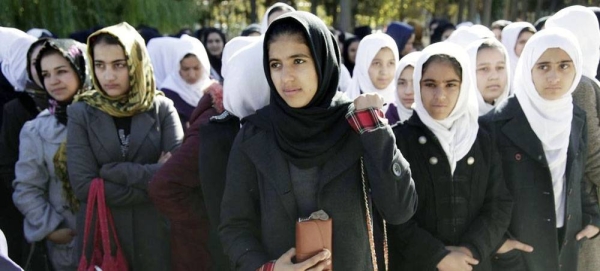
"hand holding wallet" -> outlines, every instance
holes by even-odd
[[[310,214],[312,215],[307,218],[301,218],[296,224],[296,262],[302,262],[316,255],[326,249],[330,251],[331,255],[333,255],[332,246],[332,219],[322,210]],[[332,270],[332,263],[323,270]]]

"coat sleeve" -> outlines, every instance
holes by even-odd
[[[582,224],[585,228],[586,225],[593,225],[600,228],[600,208],[598,203],[598,199],[596,185],[589,180],[587,180],[587,175],[585,175],[581,182],[581,188],[582,214]],[[586,122],[584,124],[582,136],[582,146],[584,150],[588,150],[589,145],[588,143],[589,138],[588,137],[589,133],[586,133],[587,129],[587,118],[584,114],[584,118],[586,118]],[[585,161],[590,157],[585,155],[581,158]],[[583,163],[586,165],[586,172],[587,170],[587,163]],[[594,236],[597,237],[598,235]]]
[[[100,172],[100,177],[110,182],[122,185],[129,186],[142,190],[147,191],[148,184],[154,175],[162,165],[158,163],[150,164],[143,164],[132,162],[115,162],[102,165]],[[172,102],[159,99],[159,104],[157,117],[159,118],[161,135],[161,152],[174,152],[178,149],[182,142],[183,138],[183,132],[179,118]]]
[[[436,270],[438,263],[451,252],[445,248],[445,246],[442,241],[436,238],[427,231],[419,227],[418,223],[411,218],[408,222],[398,225],[394,225],[388,224],[389,251],[392,256],[390,259],[392,270],[398,270],[402,267],[410,266],[416,270]]]
[[[573,99],[574,103],[583,109],[586,113],[586,120],[588,144],[584,179],[600,187],[600,118],[599,114],[600,110],[600,104],[598,104],[598,99],[600,99],[600,87],[594,82],[584,77],[580,82],[573,94]]]
[[[219,229],[220,238],[226,255],[228,255],[234,270],[256,270],[270,260],[260,241],[261,216],[260,211],[260,204],[258,198],[258,183],[257,172],[253,164],[241,149],[241,143],[246,125],[237,136],[232,147],[228,162],[226,182],[221,209],[221,223]]]
[[[365,151],[364,158],[366,174],[370,185],[374,203],[382,217],[390,224],[400,224],[409,220],[417,210],[417,196],[414,183],[412,179],[408,163],[396,146],[395,137],[390,126],[386,124],[381,127],[361,134],[360,136]]]
[[[86,111],[84,102],[80,102],[69,106],[68,115],[69,122],[67,136],[67,163],[70,182],[77,198],[82,202],[87,202],[90,185],[93,179],[100,177],[99,172],[100,168],[90,144],[90,137],[88,133],[85,115]],[[135,188],[111,182],[105,182],[105,191],[106,201],[109,206],[124,206],[138,204],[148,202],[149,199],[145,191]]]
[[[14,190],[13,199],[15,205],[25,217],[24,222],[24,232],[26,237],[29,242],[33,242],[43,240],[47,235],[56,230],[64,219],[64,218],[50,203],[47,196],[50,179],[49,173],[44,160],[44,152],[41,139],[38,134],[32,122],[27,122],[20,134],[20,148],[19,159],[15,167],[15,173],[16,177],[13,183]]]
[[[504,235],[510,223],[512,207],[512,198],[506,186],[502,171],[502,163],[496,147],[490,140],[486,145],[491,148],[489,163],[490,167],[488,182],[483,205],[479,211],[479,215],[471,222],[469,227],[462,237],[461,240],[462,245],[469,248],[475,258],[481,261],[493,255],[504,239]]]

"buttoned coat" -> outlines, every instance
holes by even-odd
[[[67,153],[69,177],[76,196],[83,203],[77,215],[78,232],[83,234],[87,198],[91,181],[98,177],[105,179],[106,201],[112,212],[118,236],[130,266],[134,270],[171,270],[168,225],[166,219],[160,215],[151,202],[147,192],[148,183],[161,165],[157,163],[162,152],[173,152],[180,146],[183,138],[183,131],[175,109],[171,101],[161,96],[156,96],[152,107],[147,111],[133,116],[131,122],[130,145],[126,157],[122,156],[120,143],[113,117],[83,102],[78,102],[71,105],[68,110],[69,121],[68,128]],[[81,253],[82,244],[80,241],[77,252]]]
[[[479,263],[473,270],[491,270],[491,257],[497,249],[509,224],[512,205],[512,200],[504,181],[499,155],[488,133],[479,128],[477,138],[468,153],[458,161],[454,173],[451,173],[448,159],[437,138],[423,123],[416,113],[404,125],[395,127],[394,131],[399,149],[409,162],[419,197],[418,209],[415,215],[409,222],[396,226],[390,226],[388,232],[389,237],[391,270],[435,270],[438,263],[450,252],[445,246],[464,246],[470,250]]]
[[[600,226],[600,212],[591,195],[586,192],[587,183],[583,181],[583,177],[587,146],[586,121],[585,113],[578,106],[574,105],[569,144],[567,153],[566,178],[566,203],[564,227],[564,238],[559,249],[558,232],[556,228],[556,218],[552,180],[541,142],[532,129],[516,97],[512,97],[480,119],[481,124],[491,132],[501,155],[504,174],[507,186],[513,197],[514,203],[511,222],[507,233],[508,237],[533,246],[533,252],[527,253],[516,250],[500,255],[496,255],[493,260],[494,270],[561,271],[577,270],[578,251],[583,241],[576,241],[575,235],[589,224]]]
[[[242,127],[235,140],[230,154],[224,195],[222,204],[220,234],[225,252],[229,257],[235,270],[255,270],[267,262],[278,258],[295,245],[295,224],[299,217],[287,161],[275,142],[273,134],[248,122]],[[317,207],[329,214],[333,222],[333,249],[332,256],[333,268],[337,270],[358,271],[372,270],[365,212],[365,204],[362,187],[360,158],[364,156],[364,166],[371,191],[372,199],[382,217],[392,224],[398,224],[406,221],[413,215],[416,208],[416,195],[408,164],[396,147],[391,127],[387,126],[362,134],[352,133],[347,136],[343,148],[320,167],[317,197]]]

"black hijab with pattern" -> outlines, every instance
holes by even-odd
[[[42,46],[35,64],[39,79],[47,93],[47,89],[44,84],[44,79],[41,72],[41,59],[45,56],[53,52],[57,52],[67,60],[77,75],[79,80],[79,86],[76,94],[80,93],[91,88],[91,83],[89,75],[86,66],[85,45],[71,39],[52,39],[46,41]],[[48,95],[50,112],[55,116],[58,121],[64,125],[67,125],[67,106],[72,103],[73,98],[70,101],[60,102]]]
[[[297,11],[282,15],[271,24],[265,35],[263,63],[266,77],[270,87],[270,105],[258,111],[255,115],[248,117],[248,121],[258,126],[272,131],[274,135],[278,146],[289,161],[299,168],[308,168],[322,165],[331,157],[343,147],[349,134],[353,131],[344,116],[353,108],[352,101],[337,90],[340,73],[340,53],[334,37],[322,20],[313,14],[306,12]],[[282,27],[290,24],[296,24],[303,30],[303,34],[314,60],[319,84],[315,95],[307,105],[301,108],[291,108],[278,93],[271,77],[269,65],[269,43],[275,28]]]

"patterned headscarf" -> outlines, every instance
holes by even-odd
[[[127,61],[129,76],[129,84],[130,88],[128,92],[117,97],[111,97],[102,89],[95,75],[94,69],[94,65],[90,65],[90,73],[92,77],[94,89],[77,96],[75,100],[82,101],[114,117],[129,117],[148,110],[152,107],[155,95],[162,95],[162,92],[157,91],[154,79],[153,68],[145,44],[144,40],[134,28],[125,22],[119,24],[104,28],[92,34],[88,39],[88,58],[93,61],[93,51],[96,38],[101,34],[108,34],[114,36],[120,43],[123,48]]]

